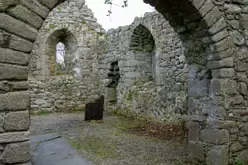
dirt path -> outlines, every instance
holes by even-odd
[[[34,135],[50,133],[56,133],[68,140],[70,144],[86,157],[97,165],[184,165],[183,161],[184,153],[183,144],[178,141],[166,140],[160,140],[153,137],[141,136],[129,133],[126,131],[138,125],[138,121],[107,115],[104,116],[104,123],[89,122],[85,122],[83,113],[56,114],[37,115],[31,117],[31,135]]]

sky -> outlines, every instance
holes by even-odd
[[[123,3],[123,0],[113,0],[113,4],[117,4],[112,6],[112,12],[111,17],[107,16],[110,6],[105,4],[104,3],[105,0],[86,0],[86,3],[89,8],[93,11],[95,18],[97,18],[99,24],[100,23],[103,27],[103,28],[107,30],[111,28],[116,28],[120,26],[123,26],[131,24],[136,16],[139,17],[143,16],[145,12],[151,12],[155,10],[149,5],[144,3],[143,0],[129,0],[128,3],[128,7],[124,8],[120,7]]]

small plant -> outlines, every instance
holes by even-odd
[[[57,26],[53,24],[49,24],[49,27],[53,29],[57,27]]]
[[[233,165],[245,165],[245,163],[244,162],[240,160],[236,160]]]

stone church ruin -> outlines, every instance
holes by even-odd
[[[158,10],[152,13],[147,13],[141,18],[136,18],[131,25],[105,31],[97,22],[92,12],[85,4],[84,0],[0,0],[0,164],[11,164],[26,165],[30,164],[30,146],[29,135],[30,113],[42,111],[68,111],[83,108],[85,104],[97,99],[101,96],[105,96],[104,110],[126,115],[140,116],[145,118],[167,123],[177,123],[185,120],[188,130],[187,145],[188,153],[196,162],[211,165],[232,165],[238,160],[248,163],[248,57],[247,39],[248,22],[247,2],[242,0],[232,0],[228,1],[216,0],[143,0]],[[57,46],[60,42],[64,45],[64,51],[63,70],[57,63]]]

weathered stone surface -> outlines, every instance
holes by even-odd
[[[119,28],[108,32],[107,49],[99,48],[106,52],[97,55],[105,54],[100,57],[100,63],[88,61],[80,68],[76,68],[74,72],[83,73],[78,77],[84,77],[85,82],[93,81],[85,89],[84,85],[76,86],[74,82],[67,79],[58,88],[63,95],[58,95],[51,92],[55,89],[46,87],[58,84],[61,79],[52,80],[50,84],[43,86],[36,81],[32,81],[33,88],[32,93],[34,106],[50,108],[54,106],[63,108],[83,104],[88,89],[93,89],[91,95],[99,95],[99,87],[102,94],[109,82],[106,77],[108,69],[104,66],[114,61],[120,62],[121,73],[129,76],[128,81],[121,79],[117,89],[118,100],[117,107],[130,110],[137,114],[145,115],[163,121],[173,120],[185,112],[188,96],[192,96],[196,101],[194,108],[188,107],[194,115],[189,118],[198,121],[204,125],[212,121],[208,126],[214,127],[215,131],[206,130],[202,131],[202,138],[206,143],[206,151],[200,146],[192,146],[194,151],[193,156],[203,162],[210,143],[211,147],[207,155],[207,164],[228,165],[228,148],[224,146],[213,146],[211,145],[231,142],[230,150],[236,151],[242,150],[238,143],[233,143],[239,139],[235,135],[229,136],[227,131],[216,129],[223,127],[233,134],[237,134],[240,128],[240,136],[246,135],[247,130],[240,126],[239,120],[247,121],[245,115],[238,118],[235,126],[224,126],[220,122],[205,120],[202,113],[210,118],[226,119],[226,113],[230,118],[236,117],[233,108],[247,107],[247,44],[244,36],[247,32],[247,0],[215,1],[194,0],[180,4],[161,0],[146,0],[157,7],[168,20],[174,29],[170,27],[168,22],[155,15],[146,14],[146,18],[137,19],[130,27]],[[70,11],[76,9],[67,2],[65,13],[56,12],[59,8],[54,10],[41,31],[46,33],[45,38],[66,23],[73,29],[79,34],[82,22],[75,29],[71,27],[75,18],[80,18],[81,13],[88,13],[82,20],[86,21],[83,25],[87,32],[85,36],[78,35],[80,39],[79,43],[89,43],[84,47],[96,46],[91,37],[95,35],[90,33],[86,27],[93,28],[97,32],[101,31],[91,13],[82,7],[86,11]],[[1,12],[0,17],[0,28],[10,33],[6,36],[0,34],[0,47],[27,52],[31,51],[30,42],[21,46],[21,39],[15,42],[14,37],[20,36],[33,41],[36,35],[36,30],[25,24]],[[31,19],[27,19],[33,14],[25,15],[31,11],[45,18],[51,9],[60,1],[56,0],[18,0],[23,6],[13,6],[18,1],[8,0],[1,0],[0,5],[0,12],[8,8],[13,15],[39,28],[35,21],[42,22],[42,20],[34,20],[35,14]],[[129,43],[132,32],[140,24],[150,31],[156,42],[153,58],[147,58],[149,54],[140,53],[129,51]],[[0,63],[0,80],[27,80],[26,68]],[[48,57],[41,57],[35,65],[35,74],[45,80],[49,71],[48,67],[44,70],[40,71],[46,64]],[[0,92],[6,93],[12,90],[19,90],[26,89],[24,84],[19,84],[0,82]],[[85,55],[81,53],[75,56],[82,61],[86,59],[99,59],[89,51]],[[38,58],[39,50],[45,50],[45,46],[36,41],[34,55]],[[98,72],[101,67],[100,77],[103,81],[88,79],[94,72]],[[195,76],[191,77],[192,69],[187,76],[189,70],[188,64],[196,63]],[[20,63],[23,62],[15,59],[12,54],[0,62],[11,63],[10,59]],[[14,102],[4,99],[0,94],[0,103],[6,106]],[[201,71],[207,68],[213,69],[207,78]],[[189,13],[194,13],[187,23],[182,21]],[[197,141],[198,133],[191,133],[191,139]],[[73,12],[75,17],[66,17],[69,12]],[[239,137],[242,144],[246,142],[245,137]],[[141,78],[147,73],[153,73],[143,79]],[[152,71],[147,66],[157,66]],[[168,3],[171,7],[163,10]],[[192,128],[201,129],[193,124]],[[244,150],[241,155],[248,155]],[[52,19],[58,21],[54,25]],[[132,63],[124,62],[138,60]],[[208,66],[204,65],[209,59]],[[78,6],[77,1],[72,2]],[[177,15],[181,17],[176,21]],[[138,35],[143,36],[142,31]],[[200,39],[204,36],[204,42]],[[82,48],[78,52],[84,52]],[[65,100],[71,100],[64,104]],[[58,26],[60,19],[62,23]],[[76,98],[83,98],[81,101]],[[69,85],[69,90],[65,90]],[[88,67],[89,63],[93,66]],[[180,33],[179,37],[176,32]]]
[[[43,18],[46,18],[48,14],[51,11],[48,8],[40,4],[41,3],[37,0],[20,0],[20,3],[28,8],[32,11],[37,14]]]
[[[236,67],[237,71],[247,71],[248,70],[248,66],[247,63],[239,61],[238,60]]]
[[[32,163],[30,162],[26,163],[16,164],[18,165],[32,165]]]
[[[39,1],[51,9],[58,3],[64,1],[62,0],[58,1],[60,0],[39,0]]]
[[[0,94],[2,94],[13,91],[18,90],[27,90],[29,87],[28,83],[24,81],[22,82],[16,82],[18,81],[14,82],[13,82],[4,81],[0,82]]]
[[[30,153],[30,143],[28,140],[27,142],[15,143],[11,144],[7,144],[5,149],[2,155],[5,164],[6,163],[10,164],[17,163],[22,163],[29,162],[31,158]]]
[[[25,66],[20,66],[4,64],[0,63],[1,64],[0,67],[0,80],[27,80],[28,76],[28,68]]]
[[[236,143],[231,144],[230,149],[230,151],[235,152],[239,151],[243,149],[243,146],[238,142],[234,142]]]
[[[229,79],[219,79],[213,78],[215,79],[212,79],[211,83],[210,90],[213,96],[214,95],[227,95],[231,94],[229,95],[237,94],[238,92],[238,86],[236,82],[236,81]]]
[[[234,64],[233,59],[231,56],[230,58],[228,58],[218,61],[211,61],[208,65],[208,67],[212,69],[227,68],[233,67]]]
[[[210,149],[210,150],[207,154],[206,161],[207,165],[228,165],[229,160],[228,151],[228,147],[226,146],[215,146]]]
[[[199,140],[200,136],[200,127],[199,123],[195,122],[191,122],[188,124],[188,128],[189,130],[188,135],[189,141],[195,141]]]
[[[29,119],[30,121],[29,111],[23,111],[19,112],[11,112],[6,114],[5,116],[4,123],[4,127],[5,131],[25,131],[29,129]]]
[[[8,82],[8,84],[12,90],[26,90],[30,87],[29,86],[28,82],[24,81],[19,81],[21,82],[15,81],[17,82]]]
[[[5,132],[3,128],[4,120],[4,114],[0,114],[0,133],[1,133]],[[1,147],[2,147],[0,144],[0,150],[1,152]]]
[[[235,70],[232,68],[224,68],[217,70],[213,70],[212,72],[212,76],[215,78],[231,78],[235,76]]]
[[[23,65],[27,66],[29,61],[29,54],[24,53],[16,51],[12,51],[14,50],[0,48],[0,62],[5,63],[21,65]]]
[[[30,42],[26,40],[11,34],[4,31],[0,30],[0,46],[3,48],[9,48],[15,50],[24,52],[28,52],[28,53],[32,50],[33,44]]]
[[[244,132],[245,135],[248,135],[248,124],[246,124],[241,127],[241,131]]]
[[[226,21],[225,21],[224,17],[222,17],[209,29],[209,33],[212,34],[214,34],[225,28],[227,25]]]
[[[11,6],[16,4],[19,2],[15,0],[1,0],[0,3],[0,11],[4,11]]]
[[[0,13],[0,20],[1,20],[0,24],[0,28],[6,31],[23,37],[30,40],[34,41],[36,39],[37,35],[37,30],[26,24],[10,16],[3,13]]]
[[[243,82],[239,84],[239,87],[240,93],[246,96],[248,95],[248,89],[246,83]]]
[[[29,132],[11,132],[7,133],[4,133],[0,134],[0,141],[1,145],[3,143],[7,143],[20,142],[29,140]]]
[[[248,59],[248,54],[246,53],[248,50],[248,48],[246,47],[242,47],[238,49],[237,53],[236,57],[237,55],[238,60],[243,60]]]
[[[248,150],[246,150],[248,149],[244,150],[238,155],[238,159],[246,163],[248,163]]]
[[[216,6],[208,13],[207,14],[203,20],[205,22],[202,24],[208,27],[210,27],[222,17],[220,16],[222,16],[224,15],[220,12],[219,11],[218,7]]]
[[[188,147],[189,154],[194,158],[200,161],[204,161],[205,159],[205,150],[203,145],[192,142],[189,142]]]
[[[9,93],[0,95],[0,111],[5,111],[7,110],[12,111],[21,110],[25,110],[29,109],[29,93],[27,92],[13,92]]]
[[[99,95],[100,82],[98,74],[98,56],[96,53],[96,45],[97,47],[99,37],[103,39],[103,29],[96,21],[90,9],[86,6],[84,1],[73,1],[75,0],[62,3],[51,11],[46,20],[39,31],[39,36],[34,44],[34,48],[31,53],[29,82],[30,86],[31,97],[30,101],[32,110],[37,111],[41,110],[44,111],[63,111],[79,109],[83,109],[86,103],[94,100],[93,98],[98,97]],[[59,76],[52,70],[56,67],[51,67],[56,60],[51,59],[56,53],[56,45],[63,37],[66,50],[65,59],[66,73]],[[68,29],[66,24],[64,23],[70,21],[70,26]],[[43,1],[47,3],[53,3],[53,1]],[[48,42],[51,47],[46,47]]]
[[[228,142],[229,140],[229,134],[227,130],[211,129],[208,129],[201,131],[201,137],[204,142],[206,142],[216,144],[223,144]]]
[[[41,18],[37,15],[25,7],[21,5],[19,5],[10,10],[10,14],[15,17],[21,20],[22,20],[30,25],[31,25],[38,29],[39,28],[40,28],[43,22],[42,18]]]

